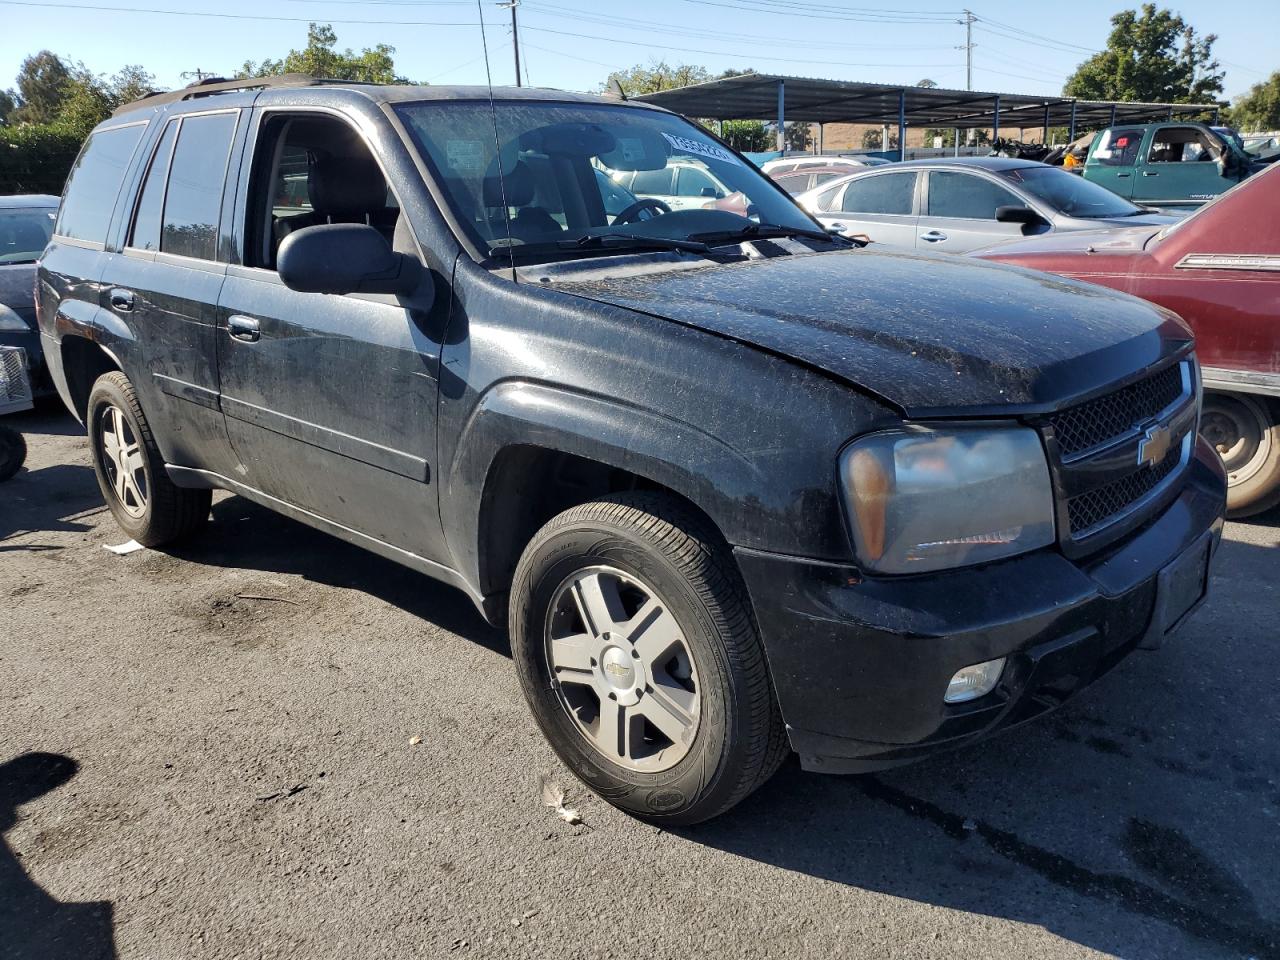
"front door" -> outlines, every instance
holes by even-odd
[[[289,290],[274,269],[276,247],[291,231],[326,222],[364,222],[379,227],[401,252],[416,254],[407,228],[395,229],[401,212],[369,147],[353,128],[333,115],[267,113],[257,117],[250,177],[242,206],[246,220],[244,264],[229,266],[218,309],[218,351],[225,427],[239,461],[234,481],[359,533],[433,561],[444,560],[434,473],[439,336],[449,297],[438,297],[432,311],[425,315],[387,295],[325,295]]]
[[[1133,198],[1136,202],[1178,206],[1198,206],[1227,190],[1237,182],[1235,177],[1223,176],[1219,161],[1226,146],[1209,132],[1198,126],[1164,125],[1155,130],[1145,157],[1134,180]]]
[[[953,253],[964,253],[1005,240],[1019,238],[1027,234],[1022,224],[996,221],[996,210],[1002,206],[1027,207],[1026,203],[1009,189],[980,174],[956,171],[935,170],[929,172],[923,214],[917,223],[918,247]]]

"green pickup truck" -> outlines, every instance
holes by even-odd
[[[1193,123],[1159,123],[1143,125],[1120,125],[1109,128],[1096,135],[1083,168],[1083,176],[1138,204],[1173,212],[1190,210],[1216,197],[1261,167],[1234,144],[1205,125]]]

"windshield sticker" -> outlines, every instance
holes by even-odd
[[[637,138],[618,137],[617,140],[623,160],[627,162],[644,161],[646,157],[643,141]]]
[[[682,153],[700,156],[741,166],[741,161],[727,150],[712,143],[699,141],[694,139],[671,135],[663,132],[663,136],[669,143],[673,149]]]
[[[477,174],[483,172],[484,162],[484,155],[483,142],[478,140],[451,140],[446,140],[447,161],[450,168],[455,171],[461,173]]]

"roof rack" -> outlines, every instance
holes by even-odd
[[[377,85],[364,81],[359,81],[319,78],[304,73],[286,73],[286,74],[229,80],[218,77],[205,78],[180,89],[153,93],[118,107],[113,112],[113,117],[145,107],[161,106],[170,103],[223,93],[283,87],[299,87],[329,84],[344,84]]]

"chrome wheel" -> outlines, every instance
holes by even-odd
[[[1270,454],[1272,441],[1269,418],[1264,407],[1256,400],[1246,395],[1213,394],[1205,397],[1200,432],[1215,448],[1222,458],[1228,474],[1229,484],[1235,485],[1247,482],[1260,470]]]
[[[112,404],[105,404],[99,412],[98,435],[99,457],[105,476],[121,508],[132,518],[141,518],[146,512],[148,500],[148,488],[144,456],[139,442],[122,411]]]
[[[601,756],[626,769],[651,773],[670,769],[686,755],[698,730],[701,698],[696,674],[683,630],[657,592],[633,576],[610,566],[594,566],[578,570],[559,585],[551,600],[545,634],[545,656],[559,700],[581,735]]]

